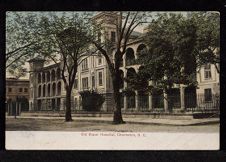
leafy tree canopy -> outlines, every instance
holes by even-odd
[[[135,84],[134,88],[140,88],[147,80],[156,82],[155,87],[167,89],[171,87],[175,84],[196,85],[196,68],[201,66],[206,63],[212,63],[216,64],[220,62],[218,61],[219,53],[219,15],[216,13],[202,13],[190,13],[187,17],[180,14],[170,13],[158,14],[156,19],[151,22],[148,28],[148,31],[144,39],[148,49],[142,51],[138,60],[138,63],[142,65],[142,69],[138,73],[136,77],[131,81]],[[146,85],[146,89],[150,89],[154,85],[147,87]]]

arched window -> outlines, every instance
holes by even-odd
[[[47,82],[51,81],[50,80],[50,72],[48,70],[47,75]]]
[[[61,77],[61,72],[59,67],[57,70],[57,79],[59,80]]]
[[[52,88],[52,96],[55,96],[56,94],[56,85],[57,84],[53,83]]]
[[[42,75],[42,83],[45,83],[45,72],[43,72]]]
[[[48,96],[50,96],[50,85],[49,83],[47,88]]]
[[[132,48],[128,48],[126,51],[126,66],[133,65],[135,64],[135,59],[134,50]]]
[[[44,84],[43,86],[43,97],[45,97],[45,90],[46,86]]]
[[[136,53],[137,51],[137,56],[140,57],[144,57],[145,53],[147,50],[147,49],[146,45],[142,44],[141,43],[138,47]]]
[[[38,83],[41,83],[41,74],[39,72],[38,77]]]
[[[129,109],[134,108],[135,108],[135,93],[132,89],[132,84],[131,80],[132,81],[135,76],[136,78],[136,72],[134,68],[129,68],[127,71],[127,78],[128,80],[127,85],[128,89],[130,89],[128,94],[127,95],[127,104]]]
[[[134,77],[136,77],[136,72],[134,68],[129,68],[127,71],[127,76],[128,82],[127,87],[130,88],[132,87],[132,83],[131,82]]]
[[[55,70],[52,70],[51,73],[51,81],[55,81],[55,75],[56,77],[55,73]]]
[[[57,95],[60,96],[61,94],[61,83],[60,81],[57,85]]]
[[[38,88],[38,97],[41,97],[41,84]]]

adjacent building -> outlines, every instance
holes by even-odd
[[[27,79],[20,79],[10,78],[6,78],[6,100],[8,101],[10,100],[15,101],[19,98],[27,98],[25,99],[29,100],[29,80]]]
[[[29,84],[30,84],[28,79],[20,79],[10,78],[6,78],[6,111],[9,112],[9,109],[12,109],[13,104],[17,102],[23,103],[22,104],[22,111],[28,111],[29,92]]]

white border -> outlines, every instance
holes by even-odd
[[[66,132],[44,131],[6,131],[6,149],[9,150],[219,150],[219,133],[158,133],[147,133],[143,132],[139,133],[129,132],[92,132],[94,131],[86,132]]]

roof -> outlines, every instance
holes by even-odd
[[[36,58],[33,58],[27,61],[30,62],[35,62],[40,61],[44,62],[45,60],[45,59],[38,57],[34,57]]]
[[[10,78],[6,78],[6,81],[10,81],[19,82],[29,82],[29,79],[22,79]]]
[[[59,63],[55,63],[44,67],[41,69],[45,70],[59,66],[61,62],[57,62]]]

